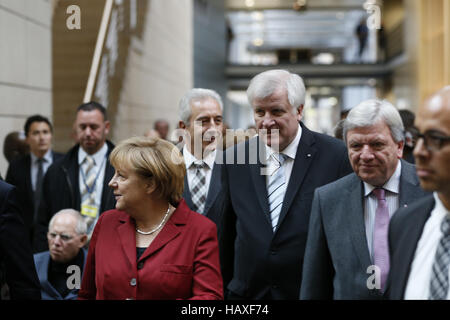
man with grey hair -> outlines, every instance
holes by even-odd
[[[380,299],[385,288],[386,277],[389,271],[388,232],[389,221],[398,207],[404,207],[426,194],[420,187],[414,166],[402,160],[404,142],[402,121],[396,108],[386,101],[368,100],[361,103],[350,111],[343,125],[343,137],[348,149],[348,157],[355,173],[349,175],[316,190],[314,196],[304,263],[300,299]]]
[[[187,172],[185,178],[183,197],[190,208],[191,209],[206,216],[216,223],[218,222],[220,206],[219,194],[221,189],[221,165],[215,162],[217,154],[217,142],[221,141],[221,137],[223,126],[223,119],[222,117],[223,105],[221,97],[214,90],[199,88],[195,88],[190,90],[184,95],[179,104],[179,114],[180,118],[179,127],[184,129],[184,145],[182,150]]]
[[[87,231],[87,225],[81,214],[77,211],[72,209],[63,209],[54,215],[50,221],[47,235],[49,251],[42,252],[34,255],[35,264],[41,287],[42,300],[75,300],[77,297],[86,258],[87,252],[84,248],[88,240]]]
[[[308,130],[301,121],[303,107],[305,100],[305,89],[302,78],[285,70],[271,70],[259,74],[253,78],[247,91],[249,101],[254,111],[254,117],[258,135],[232,148],[227,149],[223,174],[223,188],[225,195],[224,211],[219,229],[219,239],[223,277],[228,299],[296,299],[300,288],[301,272],[313,191],[318,187],[333,181],[351,172],[344,144],[337,139]],[[238,160],[229,162],[237,155]]]

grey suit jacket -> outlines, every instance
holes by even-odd
[[[303,269],[303,274],[300,297],[302,299],[379,299],[383,296],[378,289],[368,289],[367,282],[372,273],[367,273],[367,269],[372,263],[365,234],[363,182],[353,173],[334,182],[320,188],[316,189],[312,206],[308,237]],[[402,160],[399,194],[399,209],[428,194],[420,188],[414,166]]]

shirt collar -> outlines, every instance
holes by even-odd
[[[193,163],[199,163],[201,160],[198,159],[188,151],[188,150],[185,144],[183,147],[183,154],[186,168],[189,169]],[[210,169],[212,170],[213,168],[216,156],[216,150],[213,150],[215,151],[209,153],[203,160],[209,168]]]
[[[445,214],[450,215],[450,210],[447,209],[442,202],[439,197],[437,192],[433,192],[433,196],[435,201],[435,206],[433,211],[432,209],[432,214],[440,213],[442,214],[442,218],[444,218]]]
[[[48,163],[52,162],[52,152],[50,148],[44,155],[42,158],[45,161],[43,162],[48,162]],[[32,163],[36,163],[36,162],[38,159],[38,157],[31,152],[30,153],[32,161]]]
[[[284,150],[280,150],[280,153],[284,154],[288,158],[294,160],[296,160],[295,159],[302,133],[302,129],[299,123],[297,133],[294,139]],[[270,160],[269,159],[272,155],[276,153],[272,148],[267,145],[265,145],[266,151],[266,160]]]
[[[89,155],[94,159],[95,163],[95,165],[99,165],[103,162],[103,158],[106,156],[108,149],[107,145],[108,144],[104,143],[103,147],[93,155]],[[78,152],[78,164],[81,165],[84,161],[86,157],[88,154],[84,151],[82,147],[80,145]]]
[[[382,187],[384,189],[392,193],[398,194],[399,193],[399,189],[401,170],[401,161],[397,159],[398,163],[396,169],[390,178]],[[376,187],[367,183],[368,182],[362,182],[364,183],[364,187],[365,197],[367,197]]]

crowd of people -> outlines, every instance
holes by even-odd
[[[155,127],[140,137],[132,137],[115,145],[107,139],[110,126],[105,107],[94,101],[78,106],[74,125],[76,145],[63,155],[52,150],[53,127],[49,120],[41,115],[29,116],[24,127],[26,148],[18,142],[19,149],[11,158],[5,181],[0,181],[0,276],[3,298],[64,300],[75,299],[122,299],[277,300],[345,299],[356,300],[389,299],[449,299],[450,231],[450,86],[442,88],[418,108],[417,116],[402,112],[389,102],[375,99],[363,101],[352,109],[336,128],[336,138],[309,130],[302,121],[306,89],[301,77],[284,70],[269,70],[256,75],[249,84],[247,95],[253,110],[256,132],[237,139],[224,136],[223,101],[214,90],[199,88],[190,89],[180,100],[178,129],[182,133],[177,141],[168,141],[169,123],[163,119],[155,120]]]

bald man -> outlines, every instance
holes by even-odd
[[[41,294],[43,300],[73,300],[77,299],[79,286],[73,285],[77,280],[81,281],[82,272],[84,268],[87,252],[83,247],[86,245],[88,239],[87,232],[87,225],[81,214],[77,211],[72,209],[63,209],[54,215],[50,221],[47,235],[49,251],[42,252],[34,255],[35,264],[41,286]],[[73,278],[78,276],[78,279]]]
[[[419,109],[415,122],[416,129],[414,135],[417,142],[414,151],[417,172],[422,189],[434,192],[431,196],[422,199],[405,208],[398,210],[391,221],[389,235],[391,258],[390,284],[388,286],[387,296],[391,299],[420,299],[441,300],[450,298],[449,281],[450,247],[450,85],[433,94]]]

